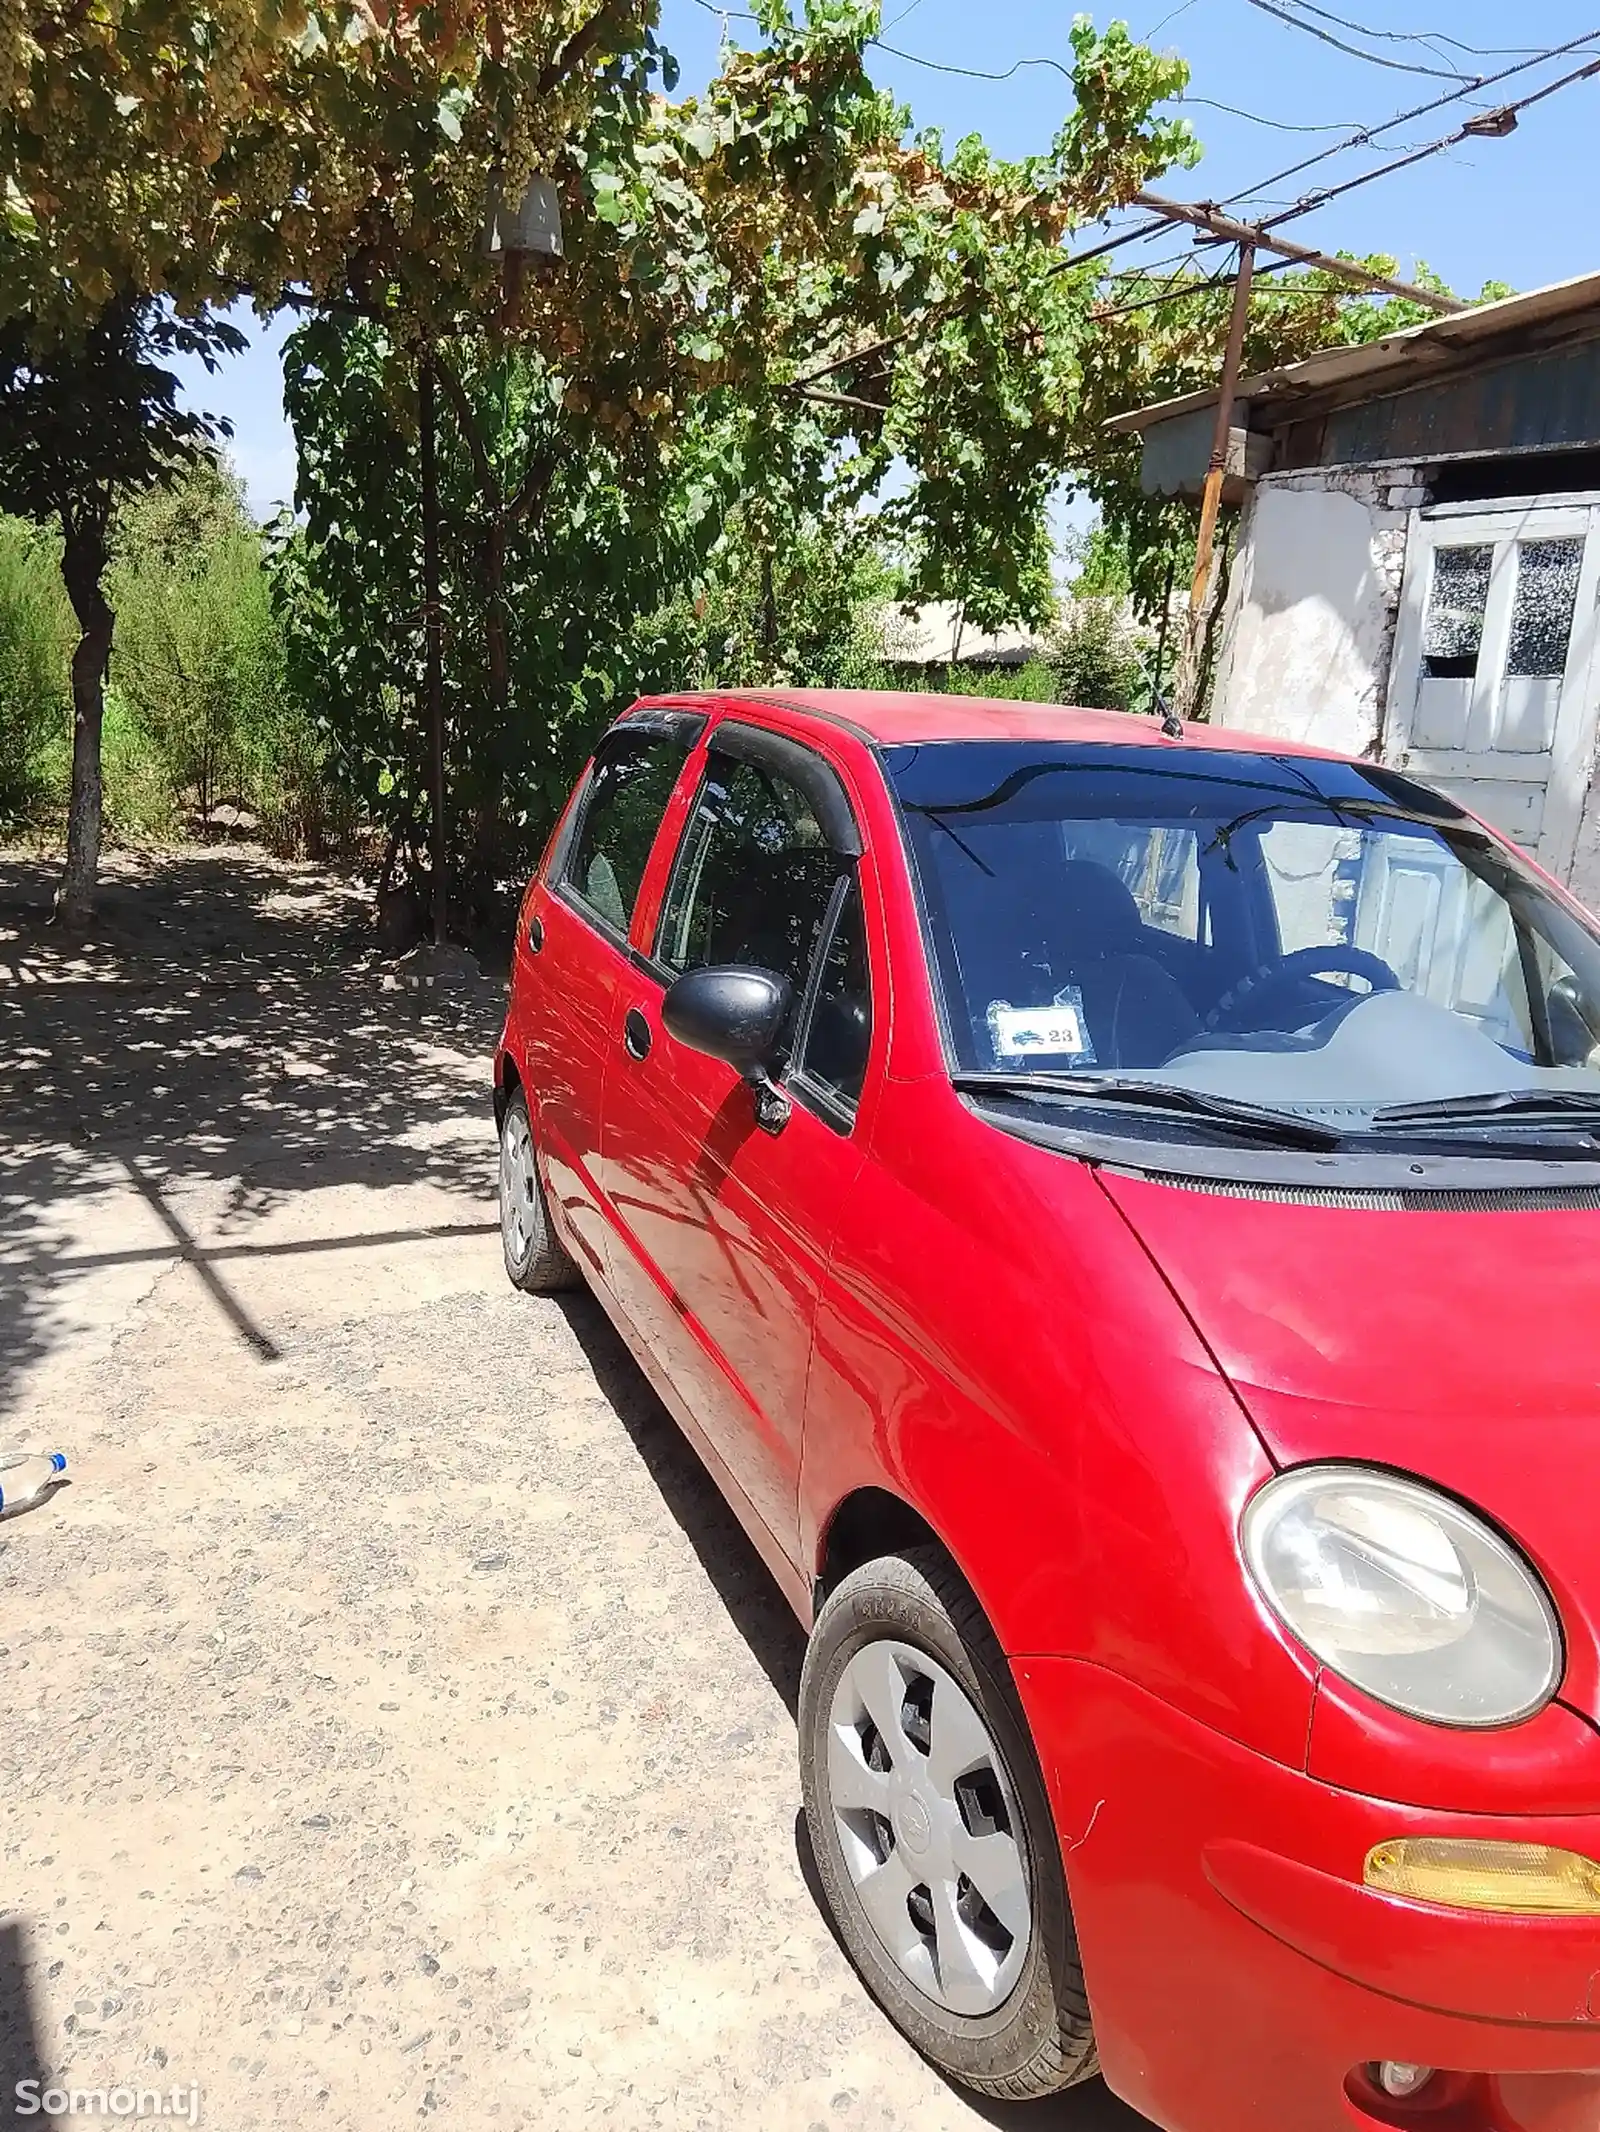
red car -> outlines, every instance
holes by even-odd
[[[843,1941],[890,2018],[943,2072],[993,2097],[1045,2096],[1091,2073],[1173,2132],[1594,2131],[1600,2100],[1600,937],[1569,896],[1454,802],[1385,768],[1208,728],[1173,737],[1137,718],[933,696],[776,693],[644,701],[605,735],[525,897],[496,1084],[506,1265],[524,1289],[591,1284],[811,1632],[799,1709],[803,1794],[820,1877]]]

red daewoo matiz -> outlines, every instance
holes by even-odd
[[[1209,729],[1170,738],[1136,718],[938,697],[781,693],[643,702],[604,737],[525,898],[496,1083],[506,1264],[524,1289],[591,1283],[811,1631],[799,1715],[804,1807],[835,1924],[882,2007],[937,2067],[990,2096],[1039,2097],[1093,2071],[1158,2124],[1186,2132],[1347,2132],[1351,2125],[1491,2132],[1594,2132],[1600,2095],[1600,935],[1568,896],[1453,802],[1387,769]]]

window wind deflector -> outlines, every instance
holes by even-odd
[[[959,1092],[1025,1098],[1031,1096],[1064,1097],[1086,1102],[1147,1108],[1214,1122],[1286,1146],[1324,1151],[1341,1147],[1345,1136],[1333,1127],[1273,1109],[1164,1083],[1091,1075],[1055,1075],[1036,1073],[975,1072],[952,1075],[952,1083]]]
[[[709,744],[712,753],[748,763],[786,779],[803,794],[812,807],[831,850],[843,859],[854,860],[863,856],[864,845],[841,780],[831,766],[808,747],[784,734],[726,719],[714,729]]]
[[[695,712],[648,707],[627,712],[607,731],[606,739],[618,738],[668,741],[687,753],[692,751],[708,723],[708,714]]]

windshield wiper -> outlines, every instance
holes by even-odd
[[[1284,1145],[1321,1150],[1339,1148],[1345,1136],[1335,1128],[1270,1108],[1186,1088],[1181,1085],[1088,1074],[1060,1075],[1038,1073],[972,1072],[953,1075],[953,1085],[962,1092],[1026,1097],[1040,1094],[1148,1108],[1211,1120]]]
[[[1569,1089],[1499,1091],[1382,1107],[1371,1113],[1371,1126],[1470,1125],[1510,1122],[1565,1122],[1585,1118],[1600,1126],[1600,1093]]]

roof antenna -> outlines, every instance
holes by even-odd
[[[1164,737],[1180,741],[1184,736],[1184,726],[1163,693],[1160,678],[1164,662],[1176,571],[1176,557],[1169,554],[1159,633],[1155,650],[1154,674],[1141,656],[1140,664],[1151,690],[1152,708],[1159,716]]]
[[[1143,656],[1139,656],[1139,666],[1150,689],[1152,711],[1160,718],[1160,729],[1164,737],[1181,741],[1185,736],[1185,728],[1182,720],[1172,707],[1162,688],[1159,678],[1159,650],[1158,646],[1158,665],[1154,674]]]

